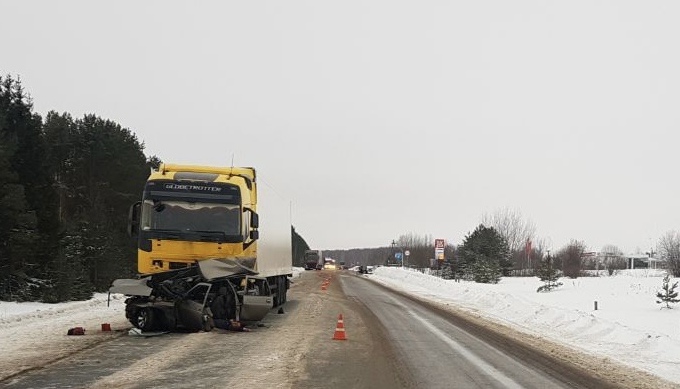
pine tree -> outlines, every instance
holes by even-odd
[[[441,272],[441,277],[444,279],[452,279],[454,278],[454,274],[450,266],[448,265],[444,265]]]
[[[662,290],[657,293],[656,297],[658,298],[657,303],[660,304],[664,303],[667,305],[664,307],[671,309],[670,303],[676,303],[680,302],[680,299],[678,299],[678,292],[675,291],[678,285],[677,281],[670,286],[670,274],[665,274],[663,281]]]
[[[0,274],[0,298],[11,300],[31,300],[36,298],[44,282],[44,272],[49,262],[58,238],[58,223],[56,212],[57,199],[47,167],[45,152],[47,147],[41,134],[42,118],[34,113],[31,100],[22,87],[20,80],[7,76],[0,78],[0,183]]]
[[[557,270],[553,265],[553,259],[549,254],[546,258],[541,261],[538,269],[537,270],[538,275],[541,281],[544,281],[545,284],[541,286],[537,289],[537,292],[548,291],[553,289],[562,285],[562,282],[557,282],[558,278],[558,274]]]
[[[458,269],[460,276],[465,279],[470,279],[477,282],[490,283],[497,283],[503,274],[509,274],[511,263],[508,259],[510,254],[507,242],[493,227],[486,227],[480,224],[472,233],[467,235],[462,245],[459,250],[460,263]]]
[[[304,253],[311,248],[310,247],[302,236],[296,232],[295,227],[291,226],[292,251],[293,261],[293,265],[299,267],[304,267]]]
[[[157,157],[147,158],[143,153],[143,146],[131,131],[110,120],[106,120],[93,115],[86,115],[81,119],[73,120],[70,115],[50,112],[45,120],[44,136],[54,146],[48,155],[53,176],[59,190],[59,214],[62,224],[62,232],[57,263],[52,269],[55,290],[45,293],[52,299],[81,299],[90,296],[93,288],[97,291],[105,291],[112,279],[119,278],[134,268],[135,251],[126,235],[127,217],[129,206],[140,197],[150,165],[160,161]],[[64,291],[64,285],[71,290]]]

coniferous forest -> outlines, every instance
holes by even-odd
[[[131,131],[112,121],[91,114],[75,119],[68,113],[49,112],[44,118],[33,111],[32,101],[19,80],[10,76],[0,77],[0,211],[0,300],[32,300],[50,302],[89,298],[93,292],[106,290],[113,278],[133,276],[136,268],[135,248],[126,232],[128,207],[138,199],[151,166],[159,164],[158,157],[145,157],[143,145]]]

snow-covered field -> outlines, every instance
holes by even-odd
[[[368,278],[421,297],[457,306],[514,327],[590,353],[618,361],[680,384],[680,303],[673,309],[661,309],[655,297],[662,284],[662,273],[642,270],[633,272],[625,271],[613,277],[592,277],[562,280],[563,286],[549,293],[537,293],[536,289],[543,283],[536,278],[505,278],[497,285],[480,284],[441,279],[416,272],[394,268],[379,267]],[[119,295],[112,295],[111,305],[107,308],[107,294],[98,294],[90,301],[55,304],[0,302],[0,373],[0,379],[16,373],[40,360],[47,362],[115,334],[115,330],[130,327],[124,317],[124,297]],[[66,336],[68,328],[82,326],[91,337]],[[114,333],[101,332],[101,323],[110,323]],[[598,310],[594,310],[595,300],[598,304]],[[295,268],[295,274],[303,270]]]

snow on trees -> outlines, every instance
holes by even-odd
[[[537,271],[540,280],[544,282],[544,285],[540,286],[537,290],[537,292],[549,291],[553,289],[562,285],[562,283],[557,281],[559,277],[557,269],[553,266],[553,259],[549,254],[545,259],[541,260],[539,267]]]
[[[658,304],[666,304],[665,308],[673,309],[669,304],[680,302],[680,299],[678,299],[678,292],[674,290],[679,286],[677,281],[670,286],[670,274],[666,274],[663,279],[662,290],[658,291],[656,297],[660,300],[656,300]]]

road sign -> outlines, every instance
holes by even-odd
[[[400,252],[398,252],[394,254],[395,258],[395,259],[400,260],[402,259],[402,253]]]
[[[445,250],[445,246],[446,244],[444,239],[435,239],[435,258],[437,258],[437,260],[441,261],[445,260],[444,254]]]
[[[405,256],[409,256],[410,255],[410,251],[408,250],[407,249],[404,253]]]

